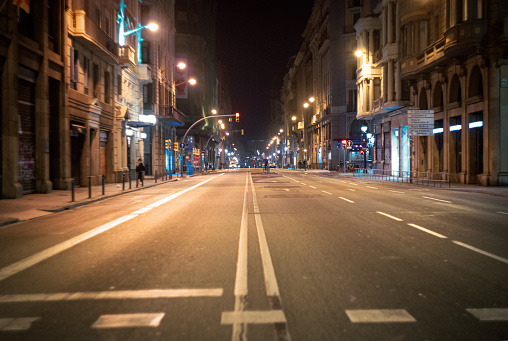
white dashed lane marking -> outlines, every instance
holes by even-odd
[[[383,212],[377,211],[376,213],[383,215],[394,220],[399,221],[403,221],[402,219],[398,218]]]
[[[378,188],[371,186],[365,186],[368,188],[374,189],[378,189]]]
[[[354,203],[354,201],[348,199],[343,197],[337,197],[345,201],[352,203]]]
[[[474,247],[464,243],[457,241],[453,241],[453,243],[469,249],[476,252],[492,258],[508,264],[508,259],[501,257]]]
[[[161,321],[165,314],[163,313],[137,313],[135,314],[124,314],[106,315],[102,315],[91,327],[97,329],[118,328],[146,327],[158,327]]]
[[[19,331],[26,330],[30,328],[32,323],[36,321],[42,319],[39,317],[27,317],[23,318],[0,318],[0,331]]]
[[[403,323],[412,322],[417,322],[406,310],[402,309],[392,309],[394,310],[387,309],[377,310],[371,309],[373,310],[346,310],[346,314],[347,314],[352,323],[384,323],[405,322]]]
[[[486,308],[484,309],[466,309],[466,310],[481,321],[508,321],[508,309],[506,308]]]
[[[323,190],[322,192],[327,194],[332,195],[332,193],[328,192]]]
[[[441,202],[447,203],[451,203],[451,201],[444,200],[430,197],[424,196],[422,196],[423,198],[436,201]]]
[[[222,312],[221,323],[222,325],[237,324],[237,323],[258,324],[264,324],[283,323],[287,322],[285,316],[282,310],[271,310],[267,311],[248,311],[226,312]]]
[[[438,233],[432,231],[415,224],[409,223],[408,225],[412,227],[416,228],[420,230],[433,235],[440,238],[446,239],[447,237]]]

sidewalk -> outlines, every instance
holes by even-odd
[[[451,183],[449,188],[447,183],[443,183],[441,188],[439,183],[432,183],[432,181],[429,185],[425,184],[425,185],[412,183],[412,185],[424,188],[432,188],[444,190],[460,191],[467,192],[472,192],[493,195],[499,196],[508,197],[508,186],[486,186],[466,184],[455,183]],[[322,176],[346,178],[352,178],[371,181],[393,183],[397,183],[396,181],[392,181],[377,179],[367,178],[355,176],[354,173],[346,173],[333,171],[323,170],[306,170],[302,172],[307,172]],[[406,183],[398,182],[402,185],[406,185]]]
[[[143,188],[140,184],[136,189],[136,181],[131,181],[131,187],[129,190],[129,182],[125,182],[125,188],[124,190],[121,183],[109,183],[104,185],[104,195],[102,195],[102,186],[92,186],[91,198],[89,198],[89,191],[88,187],[76,187],[74,193],[75,200],[72,202],[72,194],[70,190],[55,190],[51,193],[45,194],[37,194],[39,193],[25,195],[21,198],[17,199],[4,199],[0,200],[0,226],[6,225],[70,209],[134,191],[137,191],[173,181],[179,181],[181,178],[174,175],[172,179],[162,181],[159,177],[156,183],[154,177],[146,176]]]

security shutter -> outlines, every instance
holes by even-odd
[[[35,193],[35,84],[19,78],[18,96],[19,118],[19,181],[23,188],[23,194]]]

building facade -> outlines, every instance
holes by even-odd
[[[99,184],[103,176],[107,182],[118,182],[131,176],[138,160],[142,158],[147,166],[147,174],[169,174],[174,167],[174,154],[171,142],[176,141],[175,125],[183,125],[185,118],[182,112],[176,109],[174,1],[94,0],[45,0],[32,2],[28,8],[22,9],[5,0],[0,11],[0,95],[2,99],[1,109],[1,198],[17,198],[30,193],[48,193],[55,189],[69,189],[71,185]],[[156,23],[159,29],[152,32],[149,23]]]
[[[505,70],[508,36],[507,26],[508,4],[502,1],[490,0],[450,0],[446,1],[380,1],[371,15],[361,18],[355,26],[359,48],[363,55],[359,57],[357,73],[358,99],[358,119],[367,120],[369,128],[375,137],[374,168],[389,170],[395,175],[425,176],[455,182],[488,185],[506,185],[508,168],[508,144],[505,137],[508,126],[507,110],[503,105],[502,94],[506,91],[502,81]],[[408,110],[433,110],[434,118],[434,130],[427,136],[417,136],[408,120]]]

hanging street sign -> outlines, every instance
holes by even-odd
[[[408,124],[409,136],[429,136],[433,135],[434,121],[434,110],[408,110]]]
[[[180,142],[180,148],[183,149],[184,149],[186,145],[184,145],[186,144],[182,142],[181,144]]]

